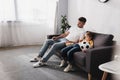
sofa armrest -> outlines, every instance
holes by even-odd
[[[105,47],[101,47],[90,49],[88,50],[86,54],[86,68],[88,72],[93,74],[94,72],[98,71],[98,66],[103,63],[110,61],[112,57],[113,49],[114,51],[114,46],[103,46]]]
[[[47,39],[50,39],[55,36],[59,36],[61,34],[50,34],[52,35],[47,35]]]

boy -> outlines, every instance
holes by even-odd
[[[88,49],[89,48],[93,48],[93,44],[92,35],[91,33],[87,31],[85,34],[84,38],[83,39],[79,41],[80,42],[69,46],[68,47],[68,43],[67,42],[67,47],[66,47],[61,50],[61,54],[64,60],[61,61],[60,67],[64,66],[66,60],[68,64],[68,65],[64,70],[64,72],[67,72],[71,70],[72,69],[72,65],[71,64],[73,60],[73,54],[78,51],[83,51],[85,53],[87,49],[86,50],[82,48],[84,47],[81,47],[81,43],[83,42],[87,42],[89,45]]]

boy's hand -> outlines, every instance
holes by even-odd
[[[82,50],[82,52],[86,53],[86,50]]]

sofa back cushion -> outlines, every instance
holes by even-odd
[[[106,46],[111,45],[112,45],[112,40],[114,36],[110,34],[105,34],[93,32],[91,32],[93,35],[94,47]]]

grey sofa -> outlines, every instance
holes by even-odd
[[[95,77],[97,76],[99,79],[96,80],[100,80],[101,71],[98,69],[98,66],[103,63],[107,62],[111,60],[114,48],[114,42],[113,40],[114,36],[110,34],[106,34],[94,32],[90,32],[93,34],[94,48],[87,50],[86,54],[82,52],[75,52],[74,56],[73,54],[74,65],[75,65],[83,70],[88,73],[88,80],[91,80],[93,75]],[[48,35],[47,38],[49,38],[49,39],[53,37],[54,36],[59,36],[57,35]]]

